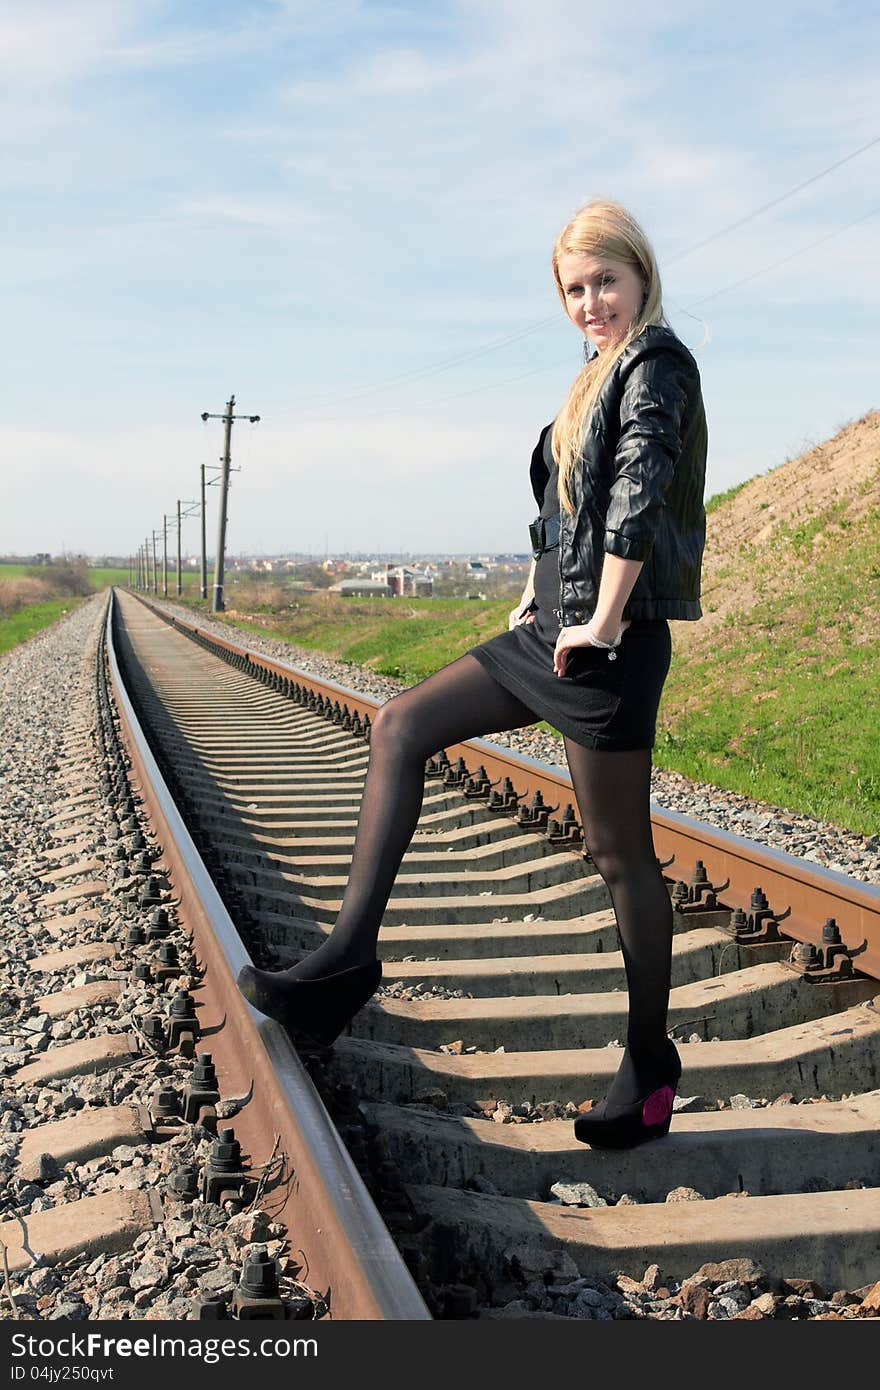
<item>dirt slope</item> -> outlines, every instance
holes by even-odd
[[[678,651],[701,650],[717,641],[720,630],[756,604],[791,590],[816,556],[835,544],[841,548],[841,564],[845,566],[848,541],[861,534],[871,515],[880,512],[880,411],[874,411],[845,427],[832,439],[748,482],[738,493],[709,513],[703,567],[702,598],[704,617],[696,623],[673,623],[672,629]],[[877,637],[875,596],[866,595],[864,641]]]

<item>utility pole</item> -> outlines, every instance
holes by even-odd
[[[163,598],[168,599],[168,560],[167,537],[167,531],[168,519],[167,514],[163,514]]]
[[[200,467],[201,481],[201,558],[200,581],[200,596],[203,601],[207,599],[206,547],[206,523],[205,466],[203,463]]]
[[[225,430],[224,451],[222,459],[221,490],[220,497],[212,608],[213,613],[225,611],[223,591],[224,585],[224,567],[229,479],[229,473],[231,465],[231,438],[233,419],[233,410],[235,399],[233,394],[228,402],[224,425]]]
[[[181,527],[182,519],[194,515],[194,510],[181,511],[182,504],[191,509],[199,505],[189,500],[177,499],[177,568],[176,591],[178,599],[182,596],[182,574]]]
[[[158,532],[153,529],[152,534],[153,577],[153,592],[158,597],[158,576],[157,555],[156,544]]]
[[[234,416],[235,398],[232,394],[227,404],[226,412],[221,415],[212,415],[203,411],[201,418],[205,421],[210,418],[223,419],[225,426],[224,453],[222,457],[221,490],[218,523],[217,551],[215,559],[215,570],[213,591],[212,612],[225,612],[223,592],[224,584],[224,562],[227,516],[227,505],[230,473],[231,469],[231,438],[233,419],[247,419],[252,423],[259,422],[261,416]]]

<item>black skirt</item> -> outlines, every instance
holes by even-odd
[[[473,647],[470,652],[498,682],[517,696],[536,715],[582,746],[617,751],[654,747],[657,711],[671,659],[671,636],[667,619],[637,619],[625,631],[612,661],[610,651],[590,645],[569,650],[565,677],[556,676],[553,666],[554,640],[538,631],[535,623],[520,625]]]

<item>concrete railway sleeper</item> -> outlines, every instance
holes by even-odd
[[[669,884],[675,919],[671,1029],[679,1044],[685,1073],[670,1136],[646,1149],[609,1155],[574,1143],[570,1119],[602,1093],[616,1069],[625,1015],[622,966],[607,889],[592,867],[571,812],[572,794],[559,773],[477,739],[429,760],[423,812],[379,934],[384,984],[333,1049],[303,1058],[433,1317],[847,1318],[880,1312],[880,1091],[876,960],[880,892],[669,812],[655,821],[655,841]],[[156,757],[235,927],[257,963],[283,966],[324,939],[339,905],[355,828],[374,701],[253,654],[126,594],[118,595],[116,641],[130,694]]]

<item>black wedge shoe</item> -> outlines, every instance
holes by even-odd
[[[241,993],[253,1007],[282,1024],[296,1041],[320,1047],[329,1047],[378,988],[382,974],[381,961],[377,960],[313,980],[299,980],[289,971],[268,972],[249,965],[241,970],[236,982]]]
[[[681,1073],[680,1057],[674,1045],[670,1040],[665,1081],[645,1097],[628,1106],[610,1106],[603,1100],[592,1110],[578,1117],[574,1124],[575,1138],[596,1148],[627,1149],[666,1135],[669,1131],[675,1096]]]

